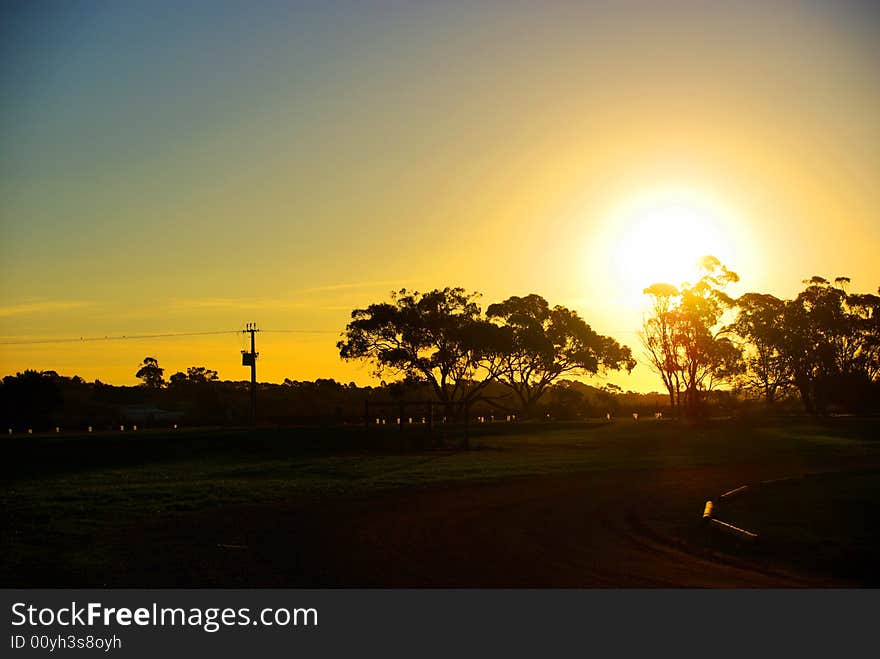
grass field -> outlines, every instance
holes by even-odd
[[[445,507],[457,496],[482,496],[476,486],[509,487],[519,498],[535,488],[535,501],[556,482],[597,483],[596,492],[584,491],[583,496],[609,500],[609,508],[622,501],[646,500],[637,512],[659,533],[699,544],[701,535],[695,528],[703,499],[752,479],[880,465],[880,420],[836,418],[827,420],[717,421],[688,427],[669,421],[626,421],[610,424],[499,424],[476,428],[470,449],[392,450],[402,436],[391,431],[377,441],[393,448],[366,450],[363,445],[378,443],[361,428],[319,428],[145,432],[100,436],[11,438],[2,443],[2,561],[0,581],[4,586],[67,585],[167,585],[181,582],[162,574],[176,561],[190,565],[186,585],[225,585],[222,568],[207,568],[204,580],[198,574],[199,525],[209,519],[253,523],[252,516],[271,529],[283,511],[291,510],[321,537],[324,531],[316,511],[332,509],[334,517],[368,521],[377,509],[364,501],[402,502],[424,492],[441,491]],[[744,498],[729,507],[731,521],[766,529],[768,554],[756,557],[815,573],[871,582],[877,572],[838,570],[848,547],[860,555],[880,549],[875,531],[880,494],[875,476],[860,479],[812,479],[804,490],[789,485],[765,490],[766,499]],[[255,559],[241,556],[232,585],[347,584],[313,563],[288,576],[276,566],[271,578],[259,577]],[[401,512],[391,528],[400,528],[423,511]],[[385,583],[366,574],[352,577],[352,585]],[[564,568],[554,568],[553,584],[566,585]],[[171,551],[166,564],[154,557],[165,548]],[[822,559],[812,564],[810,557],[818,542]],[[153,566],[147,574],[131,566],[140,562]],[[295,551],[300,540],[287,538],[287,550]],[[397,543],[393,530],[388,538],[368,542]],[[636,488],[656,483],[648,495]],[[573,574],[571,585],[589,584]],[[797,508],[797,517],[776,513]],[[117,562],[120,551],[128,556],[124,566]],[[344,573],[346,556],[335,559]],[[414,577],[406,585],[428,584]],[[211,546],[238,547],[212,541]],[[495,581],[507,586],[501,573]]]
[[[719,516],[742,528],[759,530],[759,540],[753,547],[746,545],[739,548],[749,558],[760,558],[793,565],[802,570],[828,574],[837,578],[854,580],[873,587],[880,587],[880,567],[876,561],[880,547],[880,472],[874,469],[863,472],[857,470],[844,473],[817,474],[764,484],[759,483],[741,496],[722,507]]]

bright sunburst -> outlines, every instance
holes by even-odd
[[[606,229],[605,236],[600,242],[605,264],[604,272],[613,279],[609,283],[619,290],[622,295],[634,302],[641,299],[643,288],[655,282],[667,282],[677,284],[695,279],[699,258],[710,253],[734,269],[740,266],[737,256],[746,253],[742,222],[728,209],[709,196],[684,188],[663,188],[642,192],[613,210],[604,222]]]

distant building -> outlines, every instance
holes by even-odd
[[[122,418],[128,421],[144,423],[165,422],[174,422],[178,421],[184,416],[183,412],[165,410],[158,408],[145,405],[128,405],[122,407],[120,411]]]

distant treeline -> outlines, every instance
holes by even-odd
[[[591,387],[574,378],[632,370],[637,364],[629,347],[597,332],[572,309],[551,305],[539,294],[512,297],[481,309],[478,293],[448,287],[422,293],[400,289],[389,300],[353,310],[337,347],[341,359],[370,363],[377,378],[392,378],[396,381],[366,388],[325,379],[258,385],[257,419],[268,424],[362,422],[366,417],[420,421],[433,400],[435,414],[459,421],[466,410],[472,416],[527,419],[575,419],[635,413],[691,418],[759,409],[817,414],[880,412],[880,295],[848,292],[849,279],[840,277],[831,282],[818,276],[805,281],[806,288],[791,301],[752,291],[734,299],[724,289],[739,277],[713,257],[703,258],[700,278],[693,284],[655,283],[644,290],[653,303],[640,333],[644,357],[667,391],[663,395],[626,392],[615,386]],[[243,425],[249,421],[249,382],[219,381],[216,371],[197,365],[167,378],[156,358],[147,356],[135,374],[144,384],[133,387],[118,387],[47,372],[28,371],[4,378],[0,389],[2,428],[110,428],[127,423],[146,425]]]
[[[771,410],[797,396],[802,410],[812,414],[880,412],[880,295],[848,292],[849,278],[839,277],[832,283],[818,276],[805,281],[806,288],[791,301],[754,291],[733,299],[724,290],[740,278],[712,255],[701,259],[699,278],[693,283],[656,283],[643,290],[652,303],[639,336],[647,366],[659,376],[667,393],[667,406],[673,416],[693,418],[709,415],[725,391],[760,400]],[[354,310],[338,345],[341,358],[370,363],[378,376],[392,372],[429,385],[437,399],[453,404],[479,400],[490,385],[503,385],[527,416],[535,416],[562,379],[632,369],[637,365],[629,347],[597,332],[573,310],[551,305],[540,295],[515,296],[481,309],[478,293],[449,287],[422,293],[403,290],[391,294],[391,300]]]
[[[179,381],[163,386],[117,386],[59,375],[53,371],[39,372],[30,370],[3,378],[0,387],[0,405],[3,433],[12,428],[15,433],[52,431],[57,427],[67,431],[85,430],[90,426],[96,431],[117,429],[121,426],[155,427],[220,425],[239,426],[249,423],[249,382],[206,379],[202,381]],[[401,381],[365,387],[337,382],[331,378],[312,381],[285,380],[282,384],[258,383],[258,416],[260,423],[274,425],[363,423],[366,400],[371,404],[371,421],[380,418],[392,425],[400,415],[417,423],[429,414],[427,405],[417,403],[437,400],[426,383]],[[576,381],[565,380],[551,386],[535,411],[537,418],[559,420],[603,418],[609,413],[616,416],[638,413],[645,418],[665,409],[666,395],[624,392],[613,386],[601,389]],[[486,398],[473,403],[470,409],[472,417],[501,420],[513,415],[522,420],[519,403],[502,384],[493,383],[484,390]],[[729,401],[721,401],[721,409],[727,409]],[[437,421],[443,412],[435,406]]]
[[[803,282],[806,287],[793,299],[781,299],[766,293],[750,292],[733,299],[723,289],[739,277],[713,257],[703,259],[703,276],[695,283],[676,287],[659,282],[644,290],[653,300],[652,314],[644,321],[641,339],[652,370],[660,376],[668,393],[670,406],[681,416],[701,416],[707,392],[721,385],[760,398],[769,409],[793,395],[799,399],[803,410],[811,414],[880,412],[880,295],[847,292],[851,279],[839,276],[833,283],[817,275]]]

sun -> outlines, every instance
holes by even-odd
[[[632,302],[641,300],[643,289],[655,282],[668,282],[676,285],[696,279],[700,257],[714,255],[734,270],[739,267],[738,258],[746,252],[743,225],[731,210],[714,198],[691,189],[678,187],[665,187],[645,191],[633,196],[612,210],[603,221],[604,236],[598,241],[604,274],[623,297]]]

